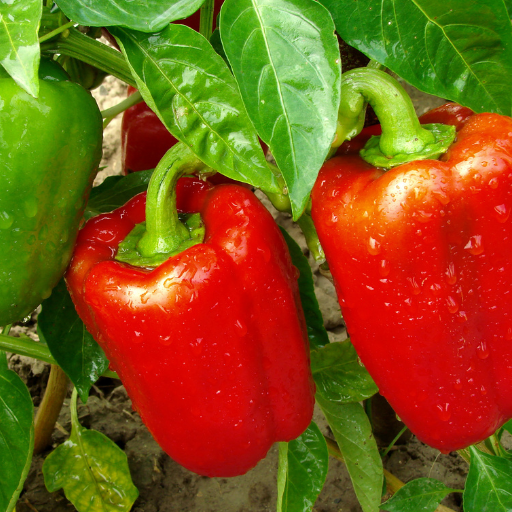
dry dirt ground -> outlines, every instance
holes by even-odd
[[[244,476],[229,479],[200,477],[181,467],[163,453],[131,407],[131,403],[120,381],[102,378],[94,388],[86,405],[79,406],[79,416],[83,426],[103,432],[126,452],[133,480],[141,493],[132,510],[138,512],[259,512],[276,510],[277,447],[273,447],[266,458]],[[466,463],[456,454],[442,455],[437,451],[422,444],[413,436],[402,443],[397,444],[385,459],[385,468],[405,482],[420,476],[437,478],[452,488],[462,488],[467,471]],[[61,512],[75,510],[61,491],[51,494],[45,489],[41,469],[43,461],[52,448],[35,457],[17,506],[17,512]],[[316,512],[361,512],[346,469],[342,463],[331,457],[327,482],[314,508]],[[314,264],[317,294],[331,341],[344,340],[345,332],[333,286],[329,280],[319,274]],[[19,356],[10,356],[10,366],[18,371],[29,387],[35,406],[39,405],[49,373],[49,365]],[[121,173],[120,117],[108,126],[105,137],[103,169],[96,182],[108,175]],[[109,78],[94,92],[101,109],[108,108],[125,97],[126,88],[116,80]],[[69,397],[62,409],[52,441],[54,447],[66,440],[70,428]],[[280,215],[277,220],[297,239],[303,248],[307,250],[298,230],[286,216]],[[420,113],[439,103],[439,99],[421,96],[417,102]],[[443,503],[455,511],[460,511],[460,493],[448,497]],[[316,414],[316,420],[326,434],[330,434],[321,414]]]

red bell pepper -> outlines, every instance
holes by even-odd
[[[304,431],[311,421],[314,403],[314,386],[310,372],[307,332],[298,292],[297,275],[282,235],[271,216],[251,191],[236,185],[212,185],[193,178],[181,178],[178,185],[177,206],[180,212],[199,212],[205,227],[204,241],[169,257],[156,268],[137,267],[115,260],[120,244],[136,225],[147,220],[147,230],[152,225],[145,194],[138,195],[121,208],[89,220],[80,233],[66,280],[77,310],[88,329],[105,351],[113,369],[118,373],[143,421],[162,448],[177,462],[199,474],[225,477],[243,474],[263,458],[273,442],[293,440]]]
[[[333,276],[343,316],[353,343],[364,364],[398,415],[422,441],[446,453],[485,439],[512,416],[512,243],[510,214],[512,207],[512,118],[492,114],[474,114],[468,109],[451,104],[426,114],[421,121],[448,123],[458,128],[457,140],[439,160],[413,161],[386,171],[366,163],[358,154],[358,143],[339,149],[344,154],[327,161],[321,170],[312,194],[312,215]]]

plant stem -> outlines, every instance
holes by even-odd
[[[57,361],[52,356],[48,347],[29,338],[15,337],[9,336],[2,333],[0,336],[0,350],[25,356],[40,360],[48,363],[58,365]],[[106,369],[102,376],[113,378],[119,378],[116,373]]]
[[[51,39],[59,34],[64,32],[68,29],[74,26],[76,23],[72,21],[71,21],[67,23],[50,32],[39,38],[39,42],[40,44],[46,41]]]
[[[125,99],[119,103],[101,112],[103,118],[110,120],[123,112],[132,106],[142,101],[142,97],[139,91],[136,91]]]
[[[116,77],[130,85],[137,86],[126,61],[122,54],[118,51],[96,40],[81,33],[74,28],[70,29],[56,38],[46,42],[41,45],[41,51],[51,53],[65,55],[76,58],[101,70]]]
[[[214,13],[214,0],[206,0],[203,5],[200,9],[200,34],[204,36],[208,41],[212,34],[213,21]]]
[[[69,379],[62,369],[57,365],[52,364],[49,378],[43,398],[35,417],[34,436],[34,454],[42,452],[50,443],[52,434],[68,389]]]
[[[406,484],[396,477],[391,473],[385,469],[383,469],[385,479],[386,479],[387,490],[391,495],[394,494],[401,488]],[[344,463],[345,463],[343,456],[336,442],[332,439],[324,435],[327,445],[328,451],[330,455]],[[453,509],[440,505],[436,508],[435,512],[455,512]]]

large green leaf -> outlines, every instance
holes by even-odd
[[[409,482],[397,491],[394,496],[380,506],[381,510],[389,512],[434,512],[442,500],[449,494],[453,492],[457,492],[457,490],[446,487],[443,483],[432,478],[419,478]]]
[[[227,176],[269,191],[279,191],[275,178],[266,162],[253,126],[247,114],[235,81],[223,59],[216,53],[208,41],[194,30],[182,25],[171,24],[159,34],[148,34],[117,28],[111,29],[127,59],[140,91],[145,101],[156,113],[174,136],[189,146],[196,155],[207,165]]]
[[[311,423],[307,430],[296,439],[288,443],[279,443],[278,495],[277,512],[303,512],[311,510],[324,485],[328,469],[328,452],[326,442],[324,437],[315,423]]]
[[[39,91],[38,71],[40,56],[40,52],[38,40],[38,29],[42,14],[42,0],[18,0],[14,1],[0,1],[0,63],[14,80],[27,92],[37,98]]]
[[[329,9],[336,23],[337,30],[345,41],[392,70],[408,82],[422,91],[458,102],[478,112],[487,111],[512,115],[512,96],[509,91],[512,80],[512,34],[510,18],[503,0],[325,0],[318,0]]]
[[[1,487],[0,498],[0,511],[9,512],[14,509],[30,467],[34,442],[33,415],[33,407],[32,400],[26,386],[16,373],[8,368],[5,352],[0,352],[0,461],[0,483]]]
[[[361,401],[370,397],[378,392],[378,388],[369,374],[362,364],[352,344],[348,340],[340,343],[331,343],[311,353],[311,364],[313,376],[317,387],[317,393],[327,400],[342,403],[352,403]]]
[[[121,26],[147,32],[159,31],[172,21],[178,20],[188,17],[200,8],[205,0],[168,0],[164,2],[160,0],[55,0],[66,16],[82,25],[100,27]]]
[[[376,442],[373,436],[370,423],[362,407],[359,403],[342,404],[326,400],[321,395],[317,394],[317,402],[321,408],[333,432],[342,454],[363,512],[378,512],[383,484],[383,467]]]
[[[309,194],[329,150],[335,134],[339,98],[341,66],[338,42],[335,36],[333,22],[329,14],[321,5],[311,0],[225,0],[220,15],[220,32],[224,49],[238,83],[249,114],[260,136],[269,146],[286,182],[295,219],[299,217],[307,203]]]
[[[68,440],[52,452],[46,459],[43,465],[43,474],[46,487],[51,493],[63,488],[66,496],[79,512],[128,512],[138,496],[138,490],[132,483],[126,455],[114,442],[99,432],[86,429],[79,424],[76,411],[76,392],[74,392],[71,401],[72,432]]]
[[[92,385],[108,367],[109,363],[103,351],[88,331],[76,312],[75,307],[67,290],[64,280],[61,280],[48,299],[44,300],[42,304],[42,310],[38,317],[38,332],[47,344],[53,357],[75,385],[83,402],[86,402],[89,390]]]
[[[512,461],[509,459],[495,456],[484,453],[474,447],[470,447],[471,459],[469,471],[465,486],[463,499],[464,505],[464,512],[509,512],[512,508],[512,490],[511,486],[512,468]]]
[[[302,306],[305,314],[309,340],[311,349],[317,349],[329,344],[329,340],[327,332],[324,325],[322,316],[315,293],[312,272],[308,261],[297,242],[281,227],[282,232],[288,247],[293,263],[300,273],[298,282],[301,301]]]

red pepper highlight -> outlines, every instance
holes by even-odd
[[[273,442],[292,440],[301,434],[311,422],[314,403],[314,385],[310,371],[307,332],[299,297],[296,268],[292,264],[286,244],[274,220],[251,191],[236,185],[215,186],[192,178],[182,178],[178,183],[177,202],[179,211],[200,212],[206,229],[204,242],[171,257],[155,269],[134,267],[114,259],[119,244],[134,227],[145,219],[145,194],[138,195],[121,208],[90,220],[80,232],[66,280],[77,310],[89,330],[105,351],[114,370],[118,373],[143,421],[162,448],[176,461],[194,472],[209,476],[233,476],[245,473],[264,457]]]
[[[452,124],[458,129],[457,140],[439,160],[420,160],[401,165],[385,172],[364,162],[355,150],[341,149],[345,154],[328,160],[321,170],[312,194],[312,215],[334,279],[341,308],[350,336],[364,364],[398,415],[422,441],[446,453],[482,441],[512,417],[512,237],[510,213],[512,208],[512,118],[492,114],[474,114],[468,109],[452,104],[427,113],[420,121]]]

